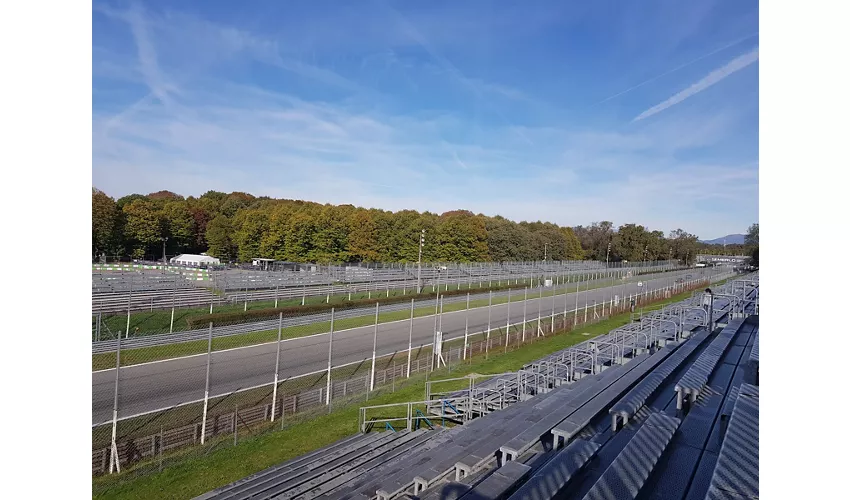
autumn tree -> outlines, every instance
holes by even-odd
[[[112,251],[116,245],[116,232],[119,222],[119,213],[115,201],[110,197],[98,189],[92,188],[92,252],[94,256],[100,255]]]
[[[124,206],[123,210],[126,220],[124,233],[134,258],[142,258],[146,255],[156,253],[157,247],[161,244],[164,233],[162,221],[153,203],[145,198],[135,200]]]
[[[360,210],[352,213],[347,220],[348,228],[348,253],[352,261],[363,262],[373,262],[377,261],[379,257],[377,235],[377,228],[375,222],[368,211]]]

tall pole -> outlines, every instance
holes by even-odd
[[[331,393],[331,380],[332,358],[332,344],[334,328],[334,316],[335,308],[331,308],[331,315],[329,337],[328,365],[327,372],[326,402],[326,405],[330,405]],[[374,350],[373,352],[373,382],[374,380]],[[377,320],[376,322],[376,329],[377,327]]]
[[[274,378],[273,394],[271,412],[271,421],[274,422],[276,407],[276,400],[279,376],[279,369],[280,349],[282,337],[282,311],[279,315],[279,319],[278,334],[276,350],[276,360]]]
[[[526,286],[524,290],[523,311],[523,316],[522,343],[526,342],[525,341],[525,332],[527,324],[526,318],[528,294],[528,287]]]
[[[163,244],[163,265],[165,266],[167,265],[166,254],[166,243],[168,239],[168,237],[164,237],[162,238]]]
[[[205,434],[207,417],[209,393],[210,372],[211,358],[211,347],[213,323],[210,321],[208,329],[208,345],[206,369],[205,383],[204,400],[202,420],[201,439],[201,444],[203,445],[205,441]]]
[[[419,253],[418,262],[417,287],[417,294],[421,292],[421,272],[422,254],[424,243],[426,229],[422,229],[420,235]]]
[[[411,367],[412,345],[412,334],[413,330],[414,310],[414,299],[411,299],[410,317],[409,334],[408,356],[407,363],[407,378],[411,377],[410,376]]]
[[[538,306],[538,317],[536,326],[537,330],[536,334],[539,335],[541,328],[541,318],[542,312],[541,308],[543,295],[543,287],[538,280],[539,291]]]
[[[372,361],[370,381],[370,391],[374,390],[375,373],[376,355],[378,325],[379,303],[376,303],[375,321],[374,330]]]
[[[555,291],[553,287],[552,298],[552,305],[551,322],[550,333],[554,333],[555,310]]]
[[[116,357],[115,380],[114,393],[112,430],[111,438],[110,461],[110,475],[115,468],[120,474],[120,462],[117,449],[117,426],[118,406],[119,386],[121,343],[120,331],[117,337]]]
[[[505,352],[507,351],[507,347],[509,340],[510,329],[509,331],[510,324],[510,305],[511,291],[509,287],[508,292],[508,305],[507,309],[506,332],[506,337]]]
[[[440,285],[439,281],[440,275],[440,271],[441,270],[437,269],[436,290],[436,297],[434,321],[433,339],[432,348],[431,363],[431,367],[432,371],[437,367],[435,359],[436,359],[437,340],[438,324],[439,317],[440,295]]]
[[[466,358],[468,341],[468,332],[469,312],[470,294],[468,291],[467,296],[467,300],[465,318],[464,342],[463,360],[467,359]]]
[[[130,326],[131,310],[131,305],[133,285],[133,279],[131,275],[130,282],[129,293],[128,297],[127,316],[126,329],[125,338],[129,337]],[[118,336],[120,337],[120,331]]]

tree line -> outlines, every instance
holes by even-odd
[[[394,212],[359,207],[257,197],[241,192],[226,193],[209,191],[198,197],[184,197],[166,190],[146,195],[132,194],[116,200],[94,187],[92,193],[92,256],[130,256],[134,258],[162,258],[163,244],[167,255],[205,252],[224,261],[246,262],[258,258],[303,262],[414,262],[418,259],[420,232],[425,229],[424,261],[468,262],[485,261],[571,260],[589,259],[616,261],[664,260],[669,258],[692,261],[701,248],[697,237],[680,229],[665,234],[634,224],[625,224],[616,229],[607,221],[569,228],[546,222],[515,222],[499,216],[490,217],[461,209],[440,214],[410,210]]]

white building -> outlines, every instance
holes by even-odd
[[[213,265],[220,265],[220,259],[205,255],[187,254],[181,254],[170,259],[170,263],[174,264],[198,267],[203,267]]]

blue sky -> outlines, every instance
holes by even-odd
[[[115,197],[166,189],[188,196],[214,190],[397,210],[409,208],[440,213],[458,208],[519,220],[542,220],[570,226],[602,220],[640,223],[665,232],[681,227],[706,239],[743,231],[758,218],[758,5],[751,1],[404,1],[93,2],[93,185]]]

